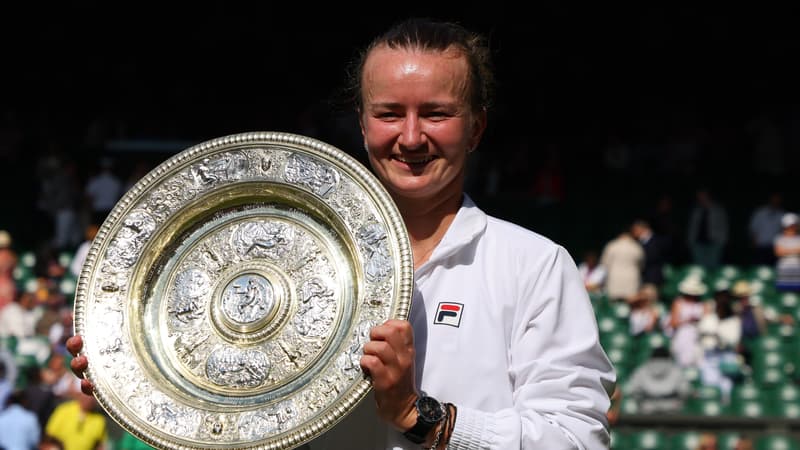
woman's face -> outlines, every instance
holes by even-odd
[[[455,51],[435,52],[378,47],[372,51],[365,62],[362,79],[363,101],[360,123],[370,162],[377,175],[393,195],[410,199],[431,199],[435,197],[458,194],[462,191],[467,154],[478,145],[486,124],[485,112],[475,113],[467,101],[468,66],[464,56]]]

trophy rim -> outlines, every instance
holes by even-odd
[[[343,151],[318,139],[292,133],[267,131],[233,134],[206,141],[190,147],[165,160],[137,182],[121,198],[102,223],[88,253],[77,283],[74,305],[74,331],[76,335],[85,335],[90,327],[88,323],[91,319],[86,307],[93,299],[92,284],[106,258],[104,254],[125,218],[143,200],[143,196],[182,170],[210,155],[246,146],[276,146],[294,150],[323,160],[344,173],[373,201],[381,221],[392,238],[393,264],[395,293],[385,319],[408,319],[413,289],[413,263],[410,244],[402,218],[393,200],[380,182],[365,166]],[[152,431],[152,426],[130,412],[113,391],[103,381],[101,373],[90,366],[83,375],[94,384],[96,400],[113,420],[136,437],[157,448],[187,450],[202,450],[235,444],[238,448],[262,450],[292,448],[314,439],[328,431],[347,415],[364,399],[371,389],[371,381],[365,376],[358,377],[347,385],[347,391],[311,419],[287,431],[282,431],[273,436],[250,442],[204,442]],[[260,181],[266,185],[275,186],[272,181]]]

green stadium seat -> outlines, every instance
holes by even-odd
[[[630,352],[635,343],[634,338],[629,334],[627,330],[618,330],[612,332],[603,334],[601,338],[601,343],[604,349],[609,350],[607,349],[618,348]]]
[[[797,440],[788,436],[776,435],[761,435],[755,439],[755,450],[800,450],[800,445]]]
[[[766,265],[759,265],[751,267],[746,273],[746,276],[750,279],[757,279],[763,282],[768,283],[774,281],[775,277],[775,271],[774,267]]]
[[[717,434],[718,440],[718,444],[719,450],[737,450],[737,445],[742,435],[738,432],[726,431]]]
[[[761,419],[769,415],[770,403],[766,398],[758,398],[760,399],[744,400],[740,400],[732,403],[729,409],[730,414],[737,417],[756,419]]]
[[[628,448],[642,450],[665,450],[669,449],[669,441],[666,435],[660,431],[652,430],[646,430],[630,433],[628,442],[629,446]]]
[[[686,403],[684,409],[685,413],[693,416],[714,417],[718,417],[723,415],[727,412],[725,406],[720,399],[713,399],[691,398]]]
[[[671,443],[670,450],[697,450],[700,441],[701,433],[697,431],[685,431],[674,434],[670,439]]]
[[[717,270],[714,275],[718,278],[724,278],[730,280],[734,280],[740,277],[742,273],[741,269],[737,266],[728,264],[729,265],[724,265]]]
[[[74,253],[65,251],[58,254],[58,262],[61,267],[68,268],[74,256]]]
[[[35,293],[39,286],[39,281],[36,277],[31,277],[20,281],[20,285],[23,291],[29,293]]]
[[[59,291],[69,299],[73,298],[75,293],[77,285],[77,279],[72,276],[64,276],[59,283]]]
[[[19,253],[18,261],[19,265],[25,268],[29,269],[33,269],[36,263],[36,254],[32,251],[23,251]]]
[[[800,297],[797,293],[791,292],[786,292],[777,295],[780,299],[780,304],[785,312],[794,312],[800,305]]]
[[[731,393],[731,402],[744,401],[750,401],[759,400],[766,397],[766,391],[758,384],[751,380],[747,380],[735,385],[734,386]]]
[[[773,405],[770,410],[770,415],[771,415],[777,418],[793,419],[794,420],[800,419],[800,401],[776,401]]]
[[[610,431],[610,435],[611,441],[610,450],[625,450],[629,449],[628,444],[628,436],[624,433],[621,432],[616,429],[612,428]]]
[[[800,401],[800,387],[793,384],[788,384],[779,388],[776,393],[776,400],[783,402],[796,402]]]
[[[21,280],[28,279],[33,277],[33,269],[19,264],[12,270],[12,276],[15,281],[19,283]]]
[[[0,349],[12,354],[16,353],[16,346],[18,338],[15,336],[0,336]]]
[[[605,350],[609,359],[615,367],[621,367],[632,368],[635,364],[633,357],[634,356],[631,352],[624,349],[618,348],[610,348]]]
[[[609,334],[618,331],[628,331],[627,324],[622,322],[612,315],[605,315],[597,319],[599,331],[601,335]]]

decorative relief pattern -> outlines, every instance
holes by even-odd
[[[265,257],[273,259],[277,259],[287,252],[292,245],[294,240],[293,231],[295,230],[283,223],[277,222],[249,222],[240,226],[232,236],[232,244],[240,257],[250,257],[254,258]]]
[[[380,281],[386,278],[392,271],[391,258],[388,246],[386,232],[382,225],[375,223],[371,223],[364,226],[358,231],[357,236],[360,248],[365,258],[365,264],[364,271],[366,276],[369,281],[374,282]]]
[[[335,318],[336,308],[334,297],[334,291],[322,280],[318,278],[311,278],[302,283],[299,289],[299,297],[300,303],[295,320],[295,326],[299,334],[306,337],[316,337],[325,336],[330,329]]]
[[[313,192],[322,197],[328,196],[337,186],[340,180],[340,176],[339,172],[328,164],[319,162],[314,158],[293,154],[287,161],[284,172],[286,181],[293,183],[300,184],[309,187]]]
[[[265,278],[256,274],[246,274],[236,278],[225,287],[222,297],[222,309],[229,319],[242,324],[252,323],[264,319],[272,310],[274,305],[273,290],[271,283]]]
[[[362,379],[360,359],[371,328],[389,316],[397,289],[389,234],[375,197],[366,194],[360,172],[327,162],[323,153],[303,152],[277,143],[222,151],[208,146],[190,161],[177,159],[148,175],[114,212],[90,275],[93,282],[80,289],[78,299],[89,318],[77,317],[80,332],[88,323],[87,351],[94,362],[92,376],[97,377],[98,397],[114,416],[155,441],[156,446],[205,447],[228,445],[246,448],[323,416]],[[165,245],[160,230],[179,212],[193,205],[210,205],[215,192],[241,182],[277,182],[276,186],[290,185],[313,196],[342,222],[330,229],[314,228],[329,219],[317,217],[307,224],[297,218],[304,214],[296,204],[275,215],[261,205],[240,212],[223,210],[211,215],[218,225],[180,236],[189,244],[175,246],[177,252],[148,285],[164,290],[145,297],[140,286],[134,284],[134,271],[151,270],[139,264],[150,243]],[[231,327],[232,332],[258,335],[258,339],[245,345],[220,334],[219,326]],[[292,391],[278,400],[263,401],[272,388],[292,386]],[[212,401],[234,390],[239,396],[216,408]],[[153,351],[169,352],[156,363],[141,363]],[[299,375],[312,368],[314,376],[301,384]],[[328,241],[344,227],[343,243]],[[157,381],[150,378],[153,370],[167,370]],[[220,324],[211,319],[215,310],[225,319]],[[133,301],[152,306],[132,308],[125,303]],[[158,333],[159,337],[142,338],[142,333]],[[320,360],[322,354],[333,355],[329,361]],[[126,317],[135,310],[142,316]],[[149,338],[163,343],[154,347]],[[358,293],[358,299],[342,296]]]
[[[123,226],[111,243],[108,253],[108,261],[113,267],[125,269],[132,267],[136,261],[142,249],[152,233],[155,229],[156,224],[151,215],[144,211],[139,210],[133,212],[123,220]]]
[[[266,356],[262,352],[255,350],[241,350],[235,347],[225,346],[212,352],[206,363],[206,371],[208,378],[217,385],[234,388],[251,387],[257,387],[264,383],[270,370],[270,364]]]
[[[248,170],[250,166],[250,159],[241,151],[231,151],[210,157],[204,158],[198,163],[191,167],[190,172],[196,186],[205,186],[217,184],[221,182],[228,182],[240,179]]]

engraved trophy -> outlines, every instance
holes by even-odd
[[[252,132],[222,137],[189,148],[160,164],[125,194],[102,225],[84,264],[75,299],[75,331],[84,338],[84,351],[91,363],[86,375],[94,384],[97,400],[115,421],[148,444],[161,449],[282,449],[296,447],[328,431],[366,396],[371,386],[358,365],[370,328],[390,318],[407,318],[411,300],[414,268],[404,224],[392,200],[374,176],[353,158],[327,144],[305,136],[273,132]]]

